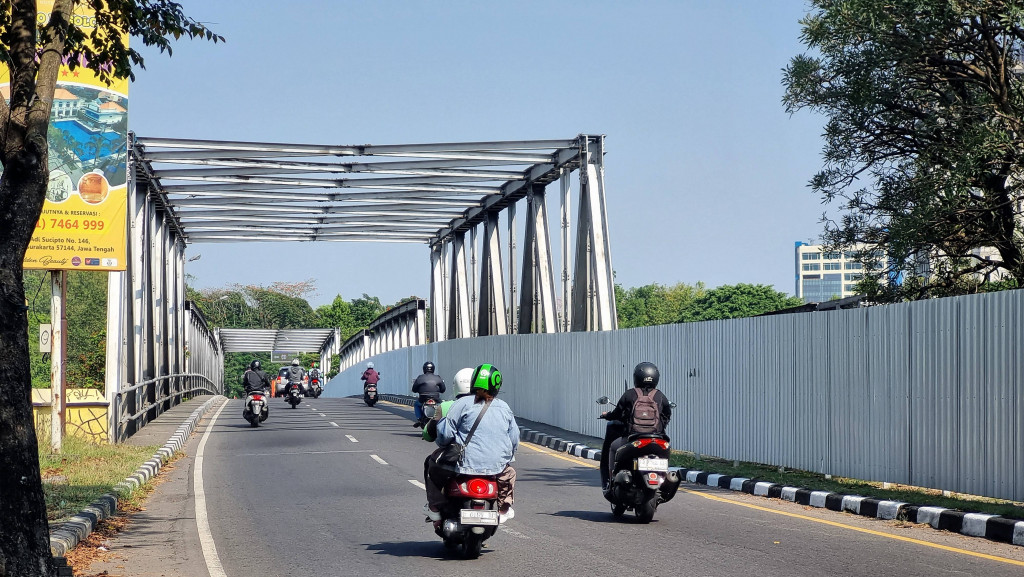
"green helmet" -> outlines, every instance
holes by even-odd
[[[482,364],[474,370],[471,380],[471,389],[479,388],[497,395],[502,383],[502,377],[500,372],[497,368],[490,364]]]

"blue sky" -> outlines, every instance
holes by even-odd
[[[808,9],[804,0],[742,1],[568,1],[460,2],[264,0],[180,0],[186,12],[227,38],[226,44],[184,40],[175,44],[173,58],[145,49],[146,65],[130,88],[130,128],[140,136],[333,144],[360,144],[570,138],[582,133],[607,134],[606,181],[615,280],[625,286],[705,282],[709,287],[742,282],[768,284],[793,293],[793,241],[818,238],[823,205],[806,184],[820,165],[822,118],[806,112],[789,117],[781,106],[781,72],[791,57],[801,52],[799,21]],[[190,244],[187,255],[203,255],[185,269],[196,287],[218,287],[234,282],[265,284],[316,277],[321,290],[310,301],[321,305],[340,293],[346,300],[367,292],[389,303],[412,294],[426,297],[429,289],[429,251],[427,246],[361,243],[205,244]]]

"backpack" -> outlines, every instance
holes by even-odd
[[[632,433],[660,433],[662,430],[662,422],[659,405],[655,402],[654,397],[657,391],[656,389],[652,389],[649,394],[645,394],[642,389],[637,388],[637,399],[633,406],[630,422]]]

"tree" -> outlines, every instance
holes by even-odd
[[[696,298],[684,310],[678,322],[690,322],[750,317],[803,304],[802,300],[777,291],[772,286],[744,284],[724,285],[711,290]]]
[[[365,293],[361,296],[363,297],[351,300],[351,310],[354,322],[358,330],[362,328],[366,328],[375,318],[387,310],[378,297],[372,297]]]
[[[705,286],[701,281],[692,286],[680,282],[670,288],[656,283],[640,287],[624,289],[619,285],[615,285],[616,303],[620,328],[628,328],[666,324],[677,322],[686,306],[696,298],[704,294]]]
[[[802,40],[812,52],[794,57],[784,72],[784,107],[790,112],[806,109],[826,115],[823,169],[811,180],[811,187],[827,202],[837,201],[844,212],[838,221],[826,219],[825,243],[836,249],[864,244],[868,254],[879,249],[887,257],[875,270],[866,271],[865,287],[874,287],[877,300],[899,300],[971,292],[1002,275],[1019,280],[1024,278],[1024,233],[1021,222],[1024,149],[1024,84],[1022,58],[1024,51],[1024,5],[1008,0],[888,0],[813,0],[813,11],[802,22]]]
[[[132,76],[132,66],[144,66],[141,55],[123,43],[122,32],[170,54],[170,38],[183,36],[222,40],[201,24],[184,15],[179,4],[166,0],[108,2],[104,0],[81,0],[76,3],[96,10],[95,28],[85,31],[73,17],[75,0],[56,0],[45,24],[37,20],[36,0],[7,0],[0,5],[0,60],[10,72],[10,103],[0,98],[0,162],[4,168],[0,181],[0,328],[0,485],[0,574],[32,577],[53,574],[49,543],[49,533],[40,475],[30,393],[31,382],[28,337],[28,324],[22,268],[24,257],[43,206],[49,175],[47,137],[57,76],[64,61],[71,68],[86,67],[104,81]]]

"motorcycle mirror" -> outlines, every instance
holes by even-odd
[[[677,406],[678,405],[674,402],[670,402],[670,407],[672,408],[676,408]]]
[[[609,404],[610,400],[607,396],[603,396],[599,398],[598,398],[596,402],[598,404],[604,405],[605,404]]]

